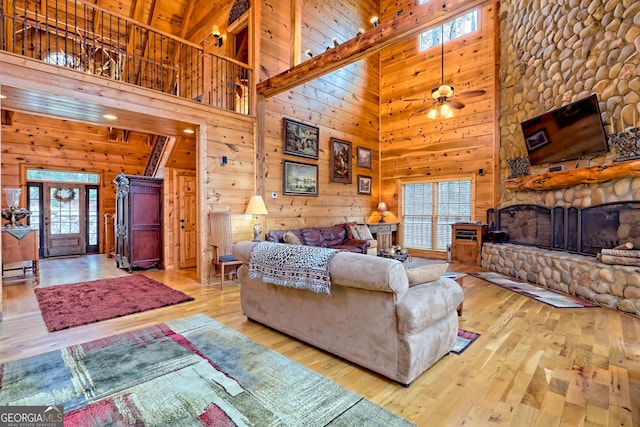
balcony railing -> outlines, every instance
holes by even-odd
[[[51,0],[43,2],[36,0],[12,0],[0,2],[0,50],[39,60],[81,72],[100,76],[211,105],[223,109],[249,114],[252,100],[250,86],[252,69],[247,64],[206,51],[205,47],[160,31],[79,0]]]

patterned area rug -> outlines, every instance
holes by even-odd
[[[408,426],[412,424],[314,372],[261,345],[230,328],[202,314],[178,320],[0,365],[0,405],[63,405],[65,414],[65,425],[82,426],[128,425],[145,426],[328,426]]]
[[[458,355],[465,351],[475,340],[480,337],[480,334],[462,329],[459,329],[453,349],[452,348],[451,353],[458,354]]]
[[[193,298],[141,274],[135,274],[126,276],[78,283],[37,288],[35,292],[47,329],[51,332],[110,319],[192,300]]]
[[[564,294],[547,289],[516,279],[507,277],[495,272],[475,272],[469,274],[501,287],[550,305],[557,308],[571,308],[594,307],[598,307],[598,305],[592,303],[573,296]]]

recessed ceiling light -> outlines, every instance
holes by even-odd
[[[184,129],[184,133],[191,134],[193,134],[195,131],[192,129]]]
[[[0,99],[5,99],[8,97],[6,95],[0,94]]]
[[[103,115],[104,118],[110,120],[116,120],[117,118],[117,116],[110,114],[107,114]]]

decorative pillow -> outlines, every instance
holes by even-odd
[[[370,230],[366,224],[362,224],[360,225],[356,225],[357,235],[359,236],[358,240],[372,240],[374,239]]]
[[[293,232],[289,231],[283,235],[283,241],[288,244],[295,244],[300,245],[302,244],[300,240]]]
[[[435,263],[407,270],[407,275],[409,282],[409,287],[420,284],[434,281],[440,278],[446,271],[449,265],[448,263]]]
[[[345,223],[344,226],[346,233],[346,237],[349,239],[356,239],[360,239],[354,234],[357,223]]]

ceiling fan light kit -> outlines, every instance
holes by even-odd
[[[421,108],[417,112],[418,114],[428,109],[427,117],[430,119],[435,119],[439,117],[446,119],[453,118],[453,109],[462,109],[465,105],[461,102],[453,99],[455,91],[453,86],[444,83],[444,41],[441,37],[441,84],[431,90],[431,97],[433,101],[430,106]],[[484,90],[476,90],[472,91],[468,91],[458,94],[459,97],[468,97],[484,95],[487,92]],[[430,98],[410,98],[405,101],[424,101]]]

